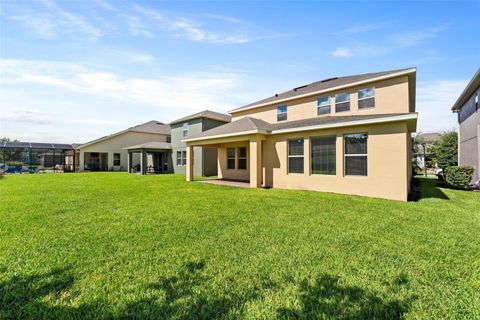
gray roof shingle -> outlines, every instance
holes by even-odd
[[[330,78],[315,82],[302,86],[290,90],[246,105],[232,110],[229,112],[237,112],[250,107],[263,104],[270,103],[302,95],[337,87],[365,80],[371,79],[404,71],[411,70],[415,70],[412,68],[407,68],[403,69],[394,70],[372,73],[368,73],[356,75]]]
[[[174,124],[187,121],[190,120],[200,118],[207,118],[220,121],[226,122],[230,122],[231,120],[231,116],[224,114],[208,110],[204,110],[204,111],[199,112],[170,122],[170,124]]]

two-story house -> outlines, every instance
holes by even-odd
[[[479,183],[480,177],[480,107],[479,103],[480,89],[480,69],[478,69],[476,73],[457,100],[452,108],[452,111],[458,113],[458,120],[459,126],[458,135],[458,161],[459,165],[469,166],[473,166],[475,169],[472,179],[472,183]]]
[[[416,68],[405,69],[325,79],[284,92],[230,111],[232,122],[189,137],[183,140],[187,144],[186,179],[191,182],[194,178],[194,167],[195,147],[218,148],[218,175],[219,179],[248,181],[251,187],[266,187],[299,189],[361,195],[407,201],[411,176],[411,133],[416,131],[417,114],[415,108]]]
[[[176,174],[185,174],[187,161],[186,152],[186,143],[182,140],[219,126],[223,125],[231,121],[231,117],[228,115],[208,110],[206,110],[170,122],[171,132],[171,141],[173,161],[173,169]],[[194,148],[193,173],[196,176],[217,176],[217,148],[204,147],[200,146]]]

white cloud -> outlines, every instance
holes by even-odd
[[[434,80],[436,81],[422,82],[417,82],[417,110],[419,113],[419,118],[417,128],[418,132],[441,132],[457,127],[457,115],[452,113],[451,108],[467,84],[469,80]]]
[[[11,106],[7,107],[4,106],[0,115],[0,122],[13,122],[29,124],[46,125],[54,124],[53,113],[47,112],[41,110],[29,108],[24,108],[15,106]]]
[[[350,49],[348,48],[339,48],[337,49],[331,53],[334,57],[340,57],[345,58],[343,57],[348,57],[352,56],[352,53]]]
[[[336,33],[336,34],[345,35],[351,35],[363,33],[372,31],[380,29],[386,26],[385,22],[382,24],[371,24],[355,25],[348,27],[341,31]]]
[[[428,40],[435,38],[442,32],[446,30],[448,26],[441,26],[439,27],[431,28],[424,30],[414,31],[397,34],[392,37],[392,41],[395,46],[401,48],[408,48],[420,45]]]

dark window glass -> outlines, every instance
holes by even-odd
[[[336,139],[335,135],[330,137],[319,137],[311,139],[311,154],[312,174],[317,174],[336,175]]]
[[[247,169],[247,152],[246,147],[240,147],[236,150],[238,150],[238,169]]]
[[[177,158],[176,162],[177,166],[181,166],[182,164],[182,156],[181,151],[177,151]]]
[[[182,165],[186,165],[187,160],[186,151],[182,151]]]
[[[283,106],[281,106],[277,107],[277,121],[283,121],[287,120],[287,106],[285,105]]]
[[[293,140],[288,140],[288,173],[304,173],[304,139],[295,139]]]
[[[367,141],[368,137],[367,134],[350,134],[344,136],[345,150],[345,175],[350,175],[367,176],[368,161],[367,154]]]
[[[227,169],[235,169],[235,148],[227,148]]]
[[[167,136],[166,138],[166,142],[169,143],[171,143],[171,136]]]
[[[340,112],[349,111],[350,109],[350,94],[348,93],[340,93],[335,96],[335,112]]]
[[[370,108],[375,106],[375,91],[374,87],[372,87],[368,88],[362,89],[358,91],[358,107],[359,109],[366,108]]]
[[[116,166],[120,166],[121,164],[121,157],[119,153],[114,153],[113,161],[113,165]]]

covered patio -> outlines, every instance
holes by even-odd
[[[171,147],[170,143],[162,142],[150,142],[142,144],[123,148],[128,151],[128,173],[151,174],[171,173],[173,171],[172,167],[171,152]]]

